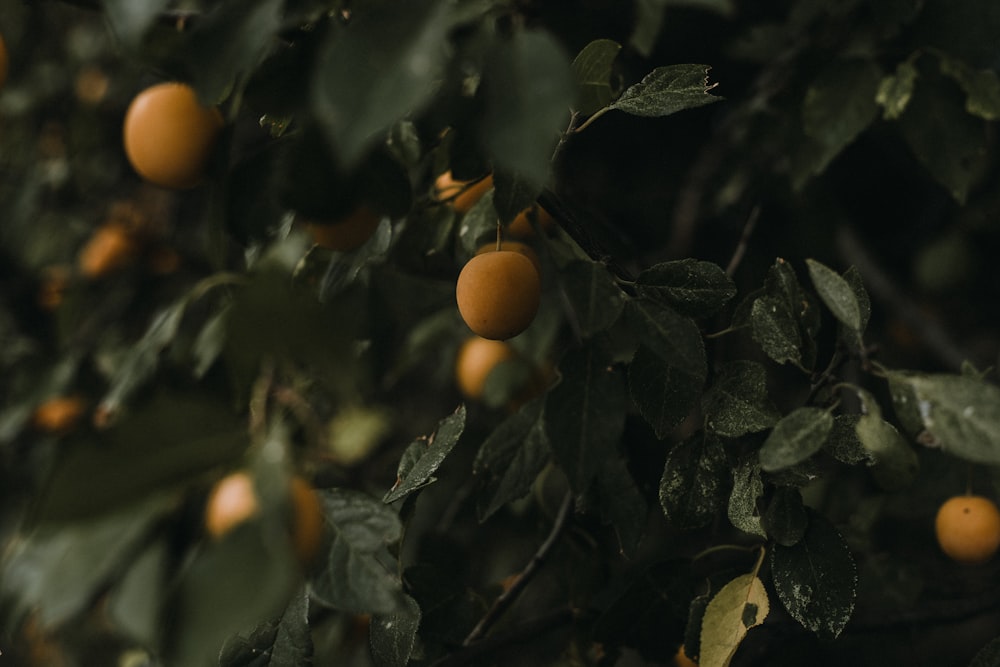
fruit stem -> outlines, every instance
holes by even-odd
[[[498,252],[502,250],[502,223],[500,218],[498,216],[497,220],[496,233],[496,251]]]

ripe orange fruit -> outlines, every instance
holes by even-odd
[[[540,303],[541,284],[539,274],[530,260],[520,253],[510,250],[499,250],[474,256],[462,269],[456,283],[456,300],[462,318],[473,332],[485,338],[496,340],[505,340],[522,332],[532,323]]]
[[[450,201],[455,211],[461,214],[471,209],[487,191],[493,187],[493,178],[492,173],[477,181],[465,181],[455,180],[450,170],[439,175],[435,181],[435,189],[438,199]]]
[[[203,178],[206,166],[224,122],[219,109],[202,106],[192,88],[184,83],[168,82],[155,85],[139,93],[132,101],[125,115],[123,135],[125,152],[134,169],[147,181],[171,189],[186,189],[196,186]]]
[[[218,539],[224,536],[238,525],[257,515],[261,509],[254,483],[250,475],[244,471],[236,471],[218,481],[210,492],[205,509],[205,527],[211,537]]]
[[[541,274],[541,265],[539,257],[532,247],[526,243],[518,241],[503,241],[501,245],[501,250],[508,250],[520,253],[529,259],[535,267],[537,271]],[[479,255],[495,251],[496,249],[496,243],[492,242],[483,245],[476,250],[475,255]]]
[[[534,204],[517,215],[507,228],[507,231],[511,236],[523,238],[529,238],[535,235],[535,229],[530,220],[533,215],[538,225],[542,230],[546,230],[552,226],[554,220],[550,214],[538,204]]]
[[[66,434],[76,426],[86,410],[86,402],[79,396],[65,396],[48,399],[37,406],[32,415],[32,424],[34,428],[45,433],[58,434]]]
[[[516,352],[510,345],[502,341],[486,339],[478,336],[473,336],[464,341],[458,351],[455,363],[455,375],[456,383],[461,393],[468,399],[476,400],[482,397],[488,376],[498,364],[516,357]]]
[[[322,247],[338,251],[348,251],[356,249],[365,243],[372,235],[381,221],[381,217],[367,206],[362,205],[347,217],[334,223],[307,223],[306,228],[316,244]]]
[[[303,565],[308,565],[315,561],[323,541],[324,529],[324,518],[320,498],[310,484],[300,477],[296,476],[290,481],[290,498],[293,509],[292,530],[292,542],[294,550]]]
[[[697,667],[697,663],[688,657],[682,644],[679,648],[674,658],[674,664],[678,667]]]
[[[943,552],[952,559],[960,563],[974,564],[986,562],[995,554],[1000,546],[1000,511],[993,501],[985,497],[973,495],[952,497],[940,506],[935,519],[935,529],[937,540]]]
[[[138,244],[134,237],[123,225],[116,223],[107,223],[99,227],[79,252],[77,261],[80,272],[84,277],[91,279],[97,279],[108,275],[126,266],[134,257],[138,249]]]

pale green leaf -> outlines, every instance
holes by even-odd
[[[622,46],[611,39],[598,39],[589,43],[577,54],[572,63],[572,68],[578,89],[576,111],[584,115],[590,115],[612,102],[614,92],[611,86],[611,79],[614,63]]]
[[[911,61],[907,60],[899,64],[893,74],[885,76],[880,83],[876,95],[876,101],[883,109],[883,118],[890,120],[899,118],[904,112],[912,97],[915,83],[918,76],[918,70]]]
[[[845,278],[823,264],[813,259],[806,259],[808,270],[814,286],[823,302],[836,318],[840,322],[852,330],[860,332],[862,328],[862,320],[861,309],[854,290]]]
[[[759,456],[762,470],[770,472],[790,467],[804,460],[822,448],[833,425],[833,418],[829,411],[815,407],[800,407],[784,417],[776,424],[759,451]]]
[[[620,110],[633,115],[649,117],[660,117],[719,101],[724,98],[707,94],[719,84],[708,84],[708,76],[709,66],[697,64],[682,64],[656,68],[639,82],[626,89],[622,94],[609,108]]]

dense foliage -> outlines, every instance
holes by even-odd
[[[10,60],[0,117],[0,665],[636,665],[669,663],[681,646],[703,666],[834,664],[994,665],[1000,650],[1000,561],[953,563],[935,542],[934,516],[945,499],[968,492],[996,498],[1000,452],[1000,392],[991,369],[1000,354],[1000,284],[992,273],[1000,241],[1000,5],[990,0],[787,0],[769,3],[704,0],[553,2],[525,0],[0,0],[0,31]],[[500,362],[473,393],[456,386],[455,357],[471,334],[456,307],[455,283],[463,266],[482,246],[520,237],[541,276],[540,306],[529,327],[497,352]],[[123,118],[137,93],[162,81],[184,81],[226,121],[197,185],[174,191],[143,181],[123,147]],[[215,484],[235,471],[248,474],[255,500],[224,521],[204,519]],[[325,528],[317,557],[312,545],[302,479],[318,490]],[[142,150],[180,149],[185,131]],[[443,194],[435,184],[445,172],[464,185]]]

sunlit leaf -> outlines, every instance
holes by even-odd
[[[740,644],[749,630],[763,623],[770,610],[769,600],[763,584],[760,579],[753,574],[745,574],[737,577],[722,588],[710,601],[703,616],[698,665],[702,667],[727,667]]]
[[[697,64],[681,64],[656,68],[637,83],[626,89],[622,94],[610,107],[633,115],[649,117],[659,117],[717,102],[724,98],[707,94],[719,84],[708,84],[708,76],[709,66]]]
[[[876,95],[876,102],[883,107],[883,118],[890,120],[899,118],[905,110],[912,97],[914,88],[918,75],[918,70],[910,59],[900,63],[893,74],[885,76],[880,83]]]

